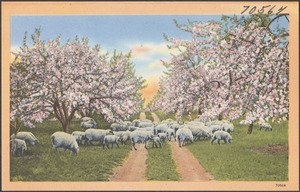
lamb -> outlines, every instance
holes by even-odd
[[[109,144],[112,144],[112,148],[113,150],[113,146],[115,143],[118,147],[119,149],[118,141],[120,137],[116,135],[106,135],[103,140],[103,150],[104,148],[105,144],[108,150],[109,148]]]
[[[228,132],[222,131],[216,131],[213,135],[212,139],[211,144],[214,144],[215,141],[218,140],[218,144],[220,144],[220,141],[223,140],[224,140],[225,144],[228,142],[230,143],[232,142],[232,138],[230,134]]]
[[[179,147],[183,146],[184,142],[184,141],[188,141],[192,143],[193,143],[193,136],[191,130],[187,128],[180,128],[182,129],[178,129],[177,133],[176,131],[176,135],[179,145]]]
[[[160,137],[156,136],[154,136],[151,140],[153,144],[152,147],[153,149],[155,144],[156,149],[157,147],[157,143],[159,143],[160,147],[160,149],[162,145]]]
[[[53,145],[53,151],[57,151],[57,148],[64,148],[65,152],[66,152],[67,149],[76,154],[79,152],[79,147],[75,137],[70,134],[63,132],[56,132],[52,134],[50,138]]]
[[[113,135],[113,132],[111,130],[95,129],[89,129],[85,131],[85,144],[89,143],[88,142],[92,145],[95,145],[91,142],[94,141],[99,141],[101,145],[103,142],[103,140],[106,135]]]
[[[148,131],[133,131],[135,132],[131,132],[130,137],[132,141],[132,146],[131,151],[133,147],[136,151],[135,144],[138,143],[145,143],[145,149],[147,149],[147,141],[153,137],[153,133]]]
[[[71,135],[73,135],[75,137],[78,144],[79,145],[81,145],[83,140],[85,140],[85,132],[79,131],[74,131],[74,133],[73,131]]]
[[[176,141],[175,130],[171,128],[169,128],[166,132],[168,140],[171,141],[171,137],[173,136],[175,141]]]
[[[39,140],[30,132],[19,132],[17,133],[15,138],[18,139],[24,140],[26,143],[32,145],[30,146],[34,146],[34,145],[39,143]],[[14,138],[14,134],[12,134],[10,138],[12,139]]]
[[[27,146],[25,141],[20,139],[15,139],[14,144],[14,146],[12,146],[13,140],[14,139],[10,140],[10,146],[13,147],[13,155],[15,155],[15,152],[18,151],[19,156],[23,156],[24,152],[25,151],[27,150]]]
[[[166,137],[167,139],[167,134],[165,133],[159,133],[157,134],[160,139],[164,142],[165,142]]]
[[[263,128],[267,130],[266,131],[270,130],[273,131],[272,126],[270,124],[263,122],[264,123],[260,123],[260,132]]]

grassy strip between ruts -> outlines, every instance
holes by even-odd
[[[114,149],[104,150],[102,149],[102,145],[99,146],[99,142],[94,142],[95,146],[85,145],[81,145],[78,155],[72,154],[68,151],[66,152],[62,149],[58,149],[57,153],[52,151],[52,145],[50,139],[51,134],[57,131],[62,131],[61,124],[58,122],[51,122],[45,121],[44,123],[36,125],[36,128],[31,129],[25,128],[20,131],[31,131],[41,142],[35,146],[28,146],[28,149],[23,157],[19,157],[15,156],[10,158],[10,177],[11,181],[107,181],[112,171],[113,168],[121,164],[124,159],[130,152],[130,142],[126,145],[120,145],[119,149],[115,144]],[[96,116],[95,119],[100,129],[109,129],[109,124],[100,116]],[[70,132],[77,130],[83,131],[80,125],[80,119],[74,119],[71,123]]]
[[[158,144],[158,148],[152,148],[152,142],[149,142],[148,154],[146,175],[147,180],[158,181],[177,181],[181,180],[181,179],[177,171],[175,162],[172,156],[171,146],[169,145],[167,139],[166,142],[162,142],[162,146],[160,149]]]

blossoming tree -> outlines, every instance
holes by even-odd
[[[11,65],[11,92],[14,93],[11,97],[11,101],[21,109],[11,107],[11,120],[16,120],[19,112],[25,117],[20,119],[29,127],[34,127],[33,121],[41,123],[45,119],[52,115],[59,120],[65,132],[69,132],[70,123],[76,113],[80,113],[86,115],[91,112],[101,113],[109,121],[113,121],[119,118],[127,118],[131,115],[136,113],[142,108],[143,100],[138,91],[144,87],[145,80],[135,75],[133,70],[133,66],[130,62],[130,54],[120,54],[114,53],[113,57],[109,60],[108,56],[99,54],[100,48],[96,45],[92,50],[88,44],[88,39],[82,39],[82,43],[77,38],[72,42],[67,42],[64,46],[60,46],[60,38],[45,42],[40,39],[40,33],[38,29],[33,36],[32,34],[33,45],[30,49],[24,37],[24,44],[20,51],[15,53],[16,59]],[[19,84],[23,86],[18,89]]]
[[[288,35],[285,31],[276,35],[270,30],[269,26],[258,26],[257,22],[253,21],[247,25],[236,24],[225,30],[223,24],[215,22],[200,23],[198,22],[190,23],[190,27],[185,25],[181,26],[177,25],[179,28],[192,34],[191,40],[186,40],[171,38],[165,38],[171,43],[170,48],[176,48],[182,53],[172,57],[172,59],[164,64],[168,70],[165,77],[161,78],[159,95],[153,103],[153,108],[159,108],[167,113],[177,111],[178,118],[180,118],[184,110],[190,111],[193,107],[201,112],[200,118],[204,121],[211,119],[218,116],[220,120],[225,117],[231,120],[236,119],[244,115],[247,117],[243,123],[250,124],[249,133],[251,133],[254,122],[258,120],[264,120],[270,117],[279,121],[288,119],[288,87],[289,83],[288,74],[288,43],[285,39]]]

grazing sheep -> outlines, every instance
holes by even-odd
[[[33,146],[38,143],[39,143],[39,140],[30,132],[18,132],[16,136],[16,139],[20,139],[25,141],[28,145],[28,143],[32,146]],[[12,134],[10,138],[12,139],[14,138],[14,134]]]
[[[138,127],[139,127],[140,122],[141,121],[136,119],[132,121],[133,126]]]
[[[154,126],[152,122],[140,122],[139,127],[141,128],[150,127]]]
[[[79,145],[81,145],[83,140],[85,140],[85,132],[78,131],[74,131],[73,133],[72,131],[72,135],[75,137],[78,144]]]
[[[113,132],[111,130],[95,129],[89,129],[85,131],[85,144],[90,143],[91,145],[95,145],[91,142],[94,141],[99,141],[101,145],[103,142],[103,140],[106,135],[113,135]]]
[[[111,126],[111,130],[114,131],[124,131],[128,130],[128,126],[122,122],[123,123],[112,123]]]
[[[171,138],[173,135],[175,142],[176,140],[175,130],[171,128],[169,128],[166,132],[168,140],[171,141]]]
[[[14,146],[12,146],[13,140],[14,139],[10,140],[10,146],[13,147],[13,155],[15,155],[15,152],[18,151],[19,156],[23,156],[25,150],[27,150],[27,146],[25,141],[20,139],[15,139],[14,144]]]
[[[154,144],[157,149],[157,143],[159,143],[161,149],[162,143],[161,142],[161,138],[157,136],[153,136],[155,137],[151,138],[152,144],[153,142],[152,148],[154,148]]]
[[[223,126],[217,125],[210,125],[209,128],[210,126],[211,133],[213,133],[217,131],[223,131]]]
[[[118,147],[119,149],[118,141],[120,137],[116,135],[106,135],[103,140],[103,150],[104,148],[105,144],[108,150],[109,148],[109,144],[112,144],[112,148],[113,150],[113,146],[115,143]]]
[[[273,131],[273,130],[270,124],[263,122],[265,123],[260,123],[260,131],[264,128],[265,128],[267,132],[269,130]]]
[[[124,124],[128,126],[133,126],[133,123],[129,121],[123,121],[122,124]]]
[[[165,133],[159,133],[157,134],[158,136],[161,140],[161,141],[165,142],[166,137],[167,139],[167,134]]]
[[[232,138],[230,134],[228,132],[222,131],[216,131],[213,135],[212,139],[211,144],[214,144],[215,141],[218,140],[218,144],[220,144],[220,141],[223,140],[224,140],[225,144],[228,142],[230,143],[232,142]]]
[[[159,124],[156,126],[157,132],[158,133],[166,133],[166,132],[169,128],[169,124]]]
[[[148,119],[142,119],[144,120],[140,120],[140,122],[145,122],[152,123],[152,121]]]
[[[128,126],[128,131],[132,131],[131,132],[136,130],[138,127],[134,126]]]
[[[232,132],[233,132],[234,128],[233,124],[231,123],[224,123],[223,126],[223,130],[229,133]]]
[[[133,131],[132,133],[131,131],[130,137],[132,141],[132,146],[131,151],[133,147],[136,151],[135,144],[138,143],[145,143],[145,149],[147,149],[147,141],[153,137],[153,133],[149,131]]]
[[[56,132],[52,134],[50,138],[53,145],[53,151],[57,151],[57,148],[64,148],[65,152],[67,149],[76,154],[79,152],[79,147],[75,137],[70,134],[63,132]]]
[[[98,128],[98,126],[95,120],[89,117],[84,117],[82,118],[81,127],[84,129],[89,129],[94,128],[94,129]]]
[[[202,136],[204,139],[207,138],[212,138],[212,133],[211,133],[204,128],[200,127],[197,131],[195,135],[195,136],[199,141]]]
[[[177,133],[176,131],[176,135],[179,145],[179,147],[183,146],[184,142],[184,141],[188,141],[192,143],[193,143],[193,136],[191,130],[187,128],[180,128],[182,129],[178,129]]]
[[[119,140],[122,142],[122,145],[126,144],[126,141],[130,140],[130,136],[131,132],[129,131],[125,131],[122,135]]]

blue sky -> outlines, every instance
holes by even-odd
[[[187,18],[191,21],[199,21],[204,22],[213,20],[216,21],[221,21],[222,15],[93,15],[80,15],[76,16],[11,16],[11,50],[14,50],[22,45],[25,32],[28,34],[28,43],[31,43],[30,35],[34,33],[35,28],[41,28],[41,40],[55,39],[59,34],[63,45],[68,39],[73,41],[76,35],[80,38],[87,37],[91,46],[99,44],[104,52],[113,53],[115,48],[118,52],[128,52],[132,49],[132,61],[135,65],[136,73],[150,81],[157,83],[159,77],[164,69],[160,61],[161,59],[166,60],[170,58],[170,52],[175,53],[167,49],[166,45],[167,43],[163,36],[163,33],[170,37],[176,37],[184,39],[190,39],[190,34],[180,30],[176,27],[173,21],[175,19],[181,24],[187,24]],[[274,22],[274,26],[278,24],[287,28],[288,24],[285,19],[281,19],[277,22]]]

